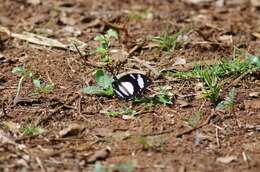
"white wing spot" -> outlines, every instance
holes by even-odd
[[[120,97],[124,98],[124,97],[118,90],[114,89],[114,90],[119,97],[120,95]]]
[[[134,79],[136,79],[134,75],[132,74],[129,75]]]
[[[140,88],[144,88],[144,80],[139,73],[138,76],[137,81]]]
[[[129,82],[122,82],[119,86],[120,91],[124,94],[128,96],[133,95],[134,91],[134,89],[133,85]]]

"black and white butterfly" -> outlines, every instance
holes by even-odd
[[[114,81],[112,83],[113,90],[119,99],[124,99],[129,100],[135,97],[137,97],[141,96],[141,95],[151,83],[151,80],[146,76],[142,74],[138,73],[130,73],[132,74],[127,74],[119,78],[114,77]]]

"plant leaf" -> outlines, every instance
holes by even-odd
[[[112,81],[113,81],[111,77],[106,74],[103,70],[97,70],[95,74],[95,78],[98,85],[103,88],[105,89],[111,87]]]
[[[41,84],[39,79],[33,79],[33,84],[35,88],[41,88]]]
[[[98,35],[93,39],[96,41],[101,41],[102,42],[106,40],[105,36],[103,35]]]
[[[23,75],[23,74],[25,71],[23,67],[15,67],[14,69],[13,67],[12,73],[15,73],[13,74],[17,73],[21,75]]]
[[[110,28],[107,32],[107,34],[109,37],[113,37],[117,39],[118,39],[118,34],[115,30],[111,29]]]

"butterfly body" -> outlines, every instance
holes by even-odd
[[[131,73],[118,78],[115,77],[113,82],[112,83],[113,90],[119,99],[122,99],[129,100],[135,97],[139,97],[151,83],[151,80],[146,76],[142,74],[138,73]]]

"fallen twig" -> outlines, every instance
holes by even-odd
[[[70,44],[64,44],[57,40],[49,38],[39,35],[33,33],[25,32],[24,32],[21,34],[11,32],[8,28],[1,26],[0,27],[0,32],[6,33],[7,34],[11,37],[16,38],[18,39],[27,41],[34,44],[51,47],[65,49],[65,50],[69,50],[74,52],[78,52],[77,51],[74,47],[70,46]],[[83,49],[86,45],[85,43],[81,42],[80,43],[83,45],[79,46]],[[76,41],[78,42],[80,41]]]

